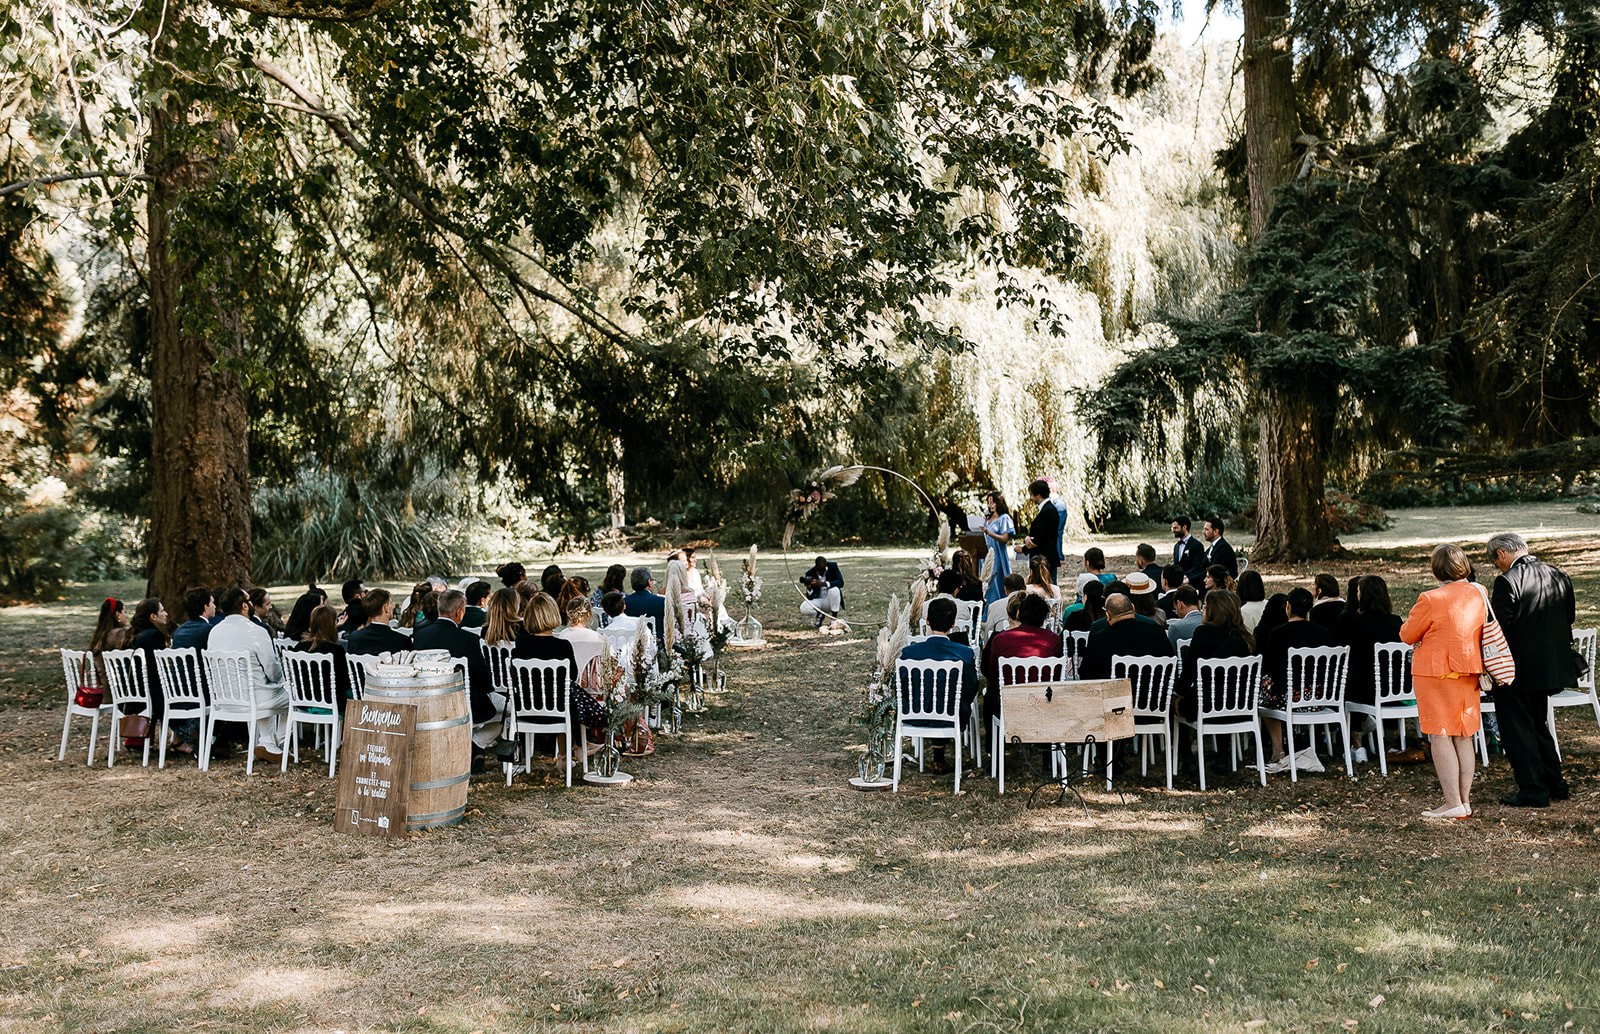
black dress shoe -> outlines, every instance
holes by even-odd
[[[1500,799],[1500,803],[1506,806],[1516,808],[1547,808],[1550,802],[1519,793],[1505,796]]]
[[[1553,801],[1564,801],[1569,799],[1571,795],[1569,786],[1564,783],[1558,787],[1551,790],[1549,798]]]

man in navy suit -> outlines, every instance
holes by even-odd
[[[1031,483],[1029,487],[1030,498],[1038,507],[1037,514],[1030,526],[1022,548],[1024,554],[1043,557],[1047,563],[1052,584],[1056,579],[1061,561],[1062,513],[1051,501],[1049,484],[1041,479]]]
[[[625,613],[630,616],[639,617],[647,617],[651,620],[653,633],[656,637],[656,641],[660,642],[665,605],[664,597],[654,591],[654,583],[648,568],[640,567],[633,570],[630,581],[633,592],[625,597]]]
[[[900,660],[919,660],[958,661],[962,662],[960,709],[964,725],[972,720],[972,706],[978,691],[978,676],[974,653],[969,646],[952,641],[948,636],[955,623],[957,611],[955,601],[949,598],[935,598],[928,603],[925,616],[930,633],[927,639],[906,645],[901,651]],[[942,743],[932,747],[931,768],[941,774],[952,770],[944,760]],[[924,706],[932,708],[931,687],[924,690]],[[961,756],[960,743],[956,745],[957,761]]]

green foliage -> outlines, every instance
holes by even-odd
[[[0,487],[0,595],[33,600],[54,598],[77,571],[86,568],[87,552],[77,538],[80,523],[69,507],[54,503],[31,503],[15,486]]]
[[[358,483],[333,473],[304,473],[286,485],[261,488],[254,493],[255,525],[255,579],[262,584],[358,578],[415,578],[426,572],[448,572],[460,568],[470,557],[460,524],[465,507],[459,483],[443,479],[403,486],[374,482]]]

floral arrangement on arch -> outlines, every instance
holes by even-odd
[[[893,737],[898,705],[895,684],[896,662],[911,633],[913,617],[911,606],[901,607],[897,596],[891,596],[884,626],[879,633],[874,665],[863,691],[862,698],[851,719],[866,729],[866,743],[851,749],[861,752],[861,775],[863,779],[881,780],[888,764],[892,763]]]

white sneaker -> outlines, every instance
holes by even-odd
[[[1325,768],[1316,754],[1314,748],[1309,747],[1296,755],[1295,762],[1297,770],[1309,773],[1320,773],[1325,772]]]
[[[1353,763],[1363,764],[1367,763],[1368,759],[1367,751],[1365,747],[1356,747],[1352,753]]]

